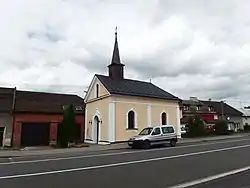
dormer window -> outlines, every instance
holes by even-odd
[[[197,105],[199,106],[196,106],[196,110],[198,111],[201,110],[201,106]]]
[[[96,98],[100,97],[99,96],[99,84],[96,84]]]
[[[83,109],[83,107],[81,106],[75,106],[75,110],[78,111],[82,111]]]
[[[184,109],[185,111],[189,110],[189,106],[185,105],[184,104]]]
[[[208,109],[209,112],[213,111],[213,107],[211,106],[209,106]]]

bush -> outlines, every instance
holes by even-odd
[[[69,106],[65,107],[63,115],[63,120],[61,125],[60,126],[60,131],[59,138],[58,143],[59,141],[59,147],[63,148],[67,148],[69,143],[73,141],[74,135],[76,130],[75,129],[75,115],[73,105],[67,105]]]
[[[229,134],[228,127],[228,125],[226,121],[224,120],[218,120],[215,124],[215,133],[219,135],[225,134]]]
[[[195,115],[189,118],[188,125],[188,130],[189,130],[187,134],[188,134],[189,137],[194,137],[203,136],[207,135],[207,133],[205,129],[204,123],[201,117],[197,114],[195,114]]]

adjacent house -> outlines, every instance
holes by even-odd
[[[124,78],[124,64],[121,63],[118,46],[117,33],[115,35],[115,41],[112,59],[110,65],[108,65],[108,76],[95,74],[93,78],[85,97],[86,108],[85,113],[86,118],[85,125],[86,141],[94,143],[113,143],[127,140],[128,138],[137,134],[145,127],[163,124],[171,124],[175,126],[178,135],[180,138],[180,109],[179,105],[180,99],[177,97],[149,82],[135,80]]]
[[[241,129],[243,129],[243,124],[242,117],[243,113],[238,110],[237,109],[222,101],[215,101],[209,100],[207,101],[201,101],[204,103],[208,105],[213,107],[213,108],[216,112],[218,114],[218,118],[220,119],[224,119],[228,122],[228,126],[229,130],[232,130],[237,131]]]
[[[215,124],[218,119],[225,119],[228,123],[228,129],[231,130],[238,131],[239,129],[243,129],[243,124],[242,117],[243,113],[231,106],[224,102],[220,101],[216,101],[208,100],[209,101],[200,100],[196,97],[190,97],[189,101],[184,99],[181,105],[182,116],[181,121],[182,124],[186,124],[188,121],[189,117],[195,113],[201,114],[200,115],[204,121],[205,125],[210,126],[216,125]]]
[[[53,145],[57,143],[58,134],[60,129],[60,125],[62,121],[63,117],[63,106],[71,104],[75,107],[76,119],[75,117],[77,131],[76,136],[78,140],[83,140],[84,138],[84,106],[85,108],[84,99],[76,95],[61,94],[41,92],[23,91],[16,91],[15,97],[15,101],[13,113],[13,138],[12,142],[14,147]]]
[[[190,116],[192,116],[195,114],[193,113],[198,113],[204,121],[205,125],[209,126],[213,126],[218,119],[218,114],[212,106],[203,102],[203,101],[198,100],[198,98],[196,97],[190,97],[190,99],[188,100],[183,100],[181,106],[182,117],[181,120],[181,124],[185,124],[184,125],[188,123]]]
[[[57,143],[57,138],[60,131],[60,127],[63,117],[63,105],[73,104],[75,108],[76,118],[75,117],[76,125],[76,133],[75,138],[78,140],[84,140],[84,125],[85,121],[84,110],[85,106],[84,99],[76,95],[59,94],[42,92],[24,91],[16,90],[16,88],[0,88],[0,138],[2,146],[25,147],[28,146],[40,146],[53,145]]]
[[[250,107],[246,107],[242,108],[239,108],[239,112],[240,111],[243,113],[242,118],[243,127],[244,126],[250,126]]]
[[[13,105],[13,100],[14,88],[2,88],[1,86],[0,91],[0,147],[7,146],[11,146],[12,128],[12,123],[13,119],[11,113],[12,115]]]

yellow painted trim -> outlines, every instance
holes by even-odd
[[[97,101],[110,97],[110,94],[106,95],[104,95],[98,98],[95,98],[88,101],[85,103],[87,104]]]

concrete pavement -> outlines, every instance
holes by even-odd
[[[63,158],[54,160],[44,156],[43,161],[39,158],[21,160],[14,157],[12,163],[7,162],[0,164],[0,182],[1,188],[33,188],[34,186],[39,188],[48,187],[80,187],[102,188],[117,187],[121,188],[125,187],[148,188],[165,188],[203,178],[245,167],[250,165],[250,141],[246,139],[241,141],[237,140],[225,140],[220,142],[214,143],[183,145],[172,148],[168,147],[164,148],[158,148],[147,150],[118,150],[100,151],[95,154],[87,154],[80,156],[70,156]]]
[[[0,150],[0,159],[3,158],[18,157],[45,155],[56,155],[58,156],[72,153],[73,156],[77,153],[81,154],[83,152],[103,151],[108,150],[113,150],[128,149],[128,147],[127,143],[118,143],[120,144],[102,145],[90,145],[90,147],[78,148],[55,149],[50,149],[46,148],[44,149],[28,150],[24,151],[16,150]],[[230,139],[250,138],[250,134],[248,133],[241,133],[243,134],[239,134],[220,136],[207,137],[199,138],[183,138],[178,141],[178,145],[193,144],[208,142],[226,140]]]

